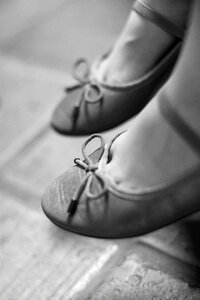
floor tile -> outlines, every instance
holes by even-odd
[[[157,269],[155,264],[149,262],[144,258],[141,260],[139,255],[133,253],[128,256],[124,262],[116,267],[116,269],[111,272],[109,276],[105,278],[105,281],[87,300],[108,300],[112,299],[119,300],[150,300],[148,299],[157,300],[198,300],[200,297],[200,292],[197,288],[191,287],[186,283],[165,273],[161,270]]]
[[[48,221],[42,213],[39,214],[22,206],[13,199],[1,193],[0,198],[1,207],[0,214],[0,279],[0,299],[5,300],[31,299],[35,300],[42,299],[70,299],[69,295],[74,299],[90,285],[92,281],[108,263],[111,258],[117,253],[118,249],[117,244],[111,241],[105,241],[87,238],[65,232],[64,230],[58,229]]]

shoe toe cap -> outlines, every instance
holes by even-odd
[[[49,219],[58,225],[65,226],[68,219],[68,212],[67,212],[69,204],[71,200],[77,192],[77,189],[80,185],[85,175],[85,171],[80,168],[76,166],[72,166],[72,167],[62,174],[51,183],[46,189],[43,195],[42,200],[42,207],[45,213]],[[98,153],[96,153],[96,158],[93,154],[93,160],[98,160]]]
[[[55,109],[52,116],[51,121],[51,125],[54,129],[60,133],[67,133],[71,131],[72,129],[72,118],[71,114],[72,108],[68,104],[69,100],[67,95],[59,104]]]

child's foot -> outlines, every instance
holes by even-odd
[[[149,71],[169,48],[174,42],[176,38],[163,30],[158,26],[143,17],[133,10],[130,15],[122,33],[121,34],[108,58],[103,61],[98,71],[99,80],[100,79],[111,84],[119,84],[125,82],[129,82],[139,78]],[[186,18],[188,10],[188,1],[184,0],[172,1],[166,0],[162,1],[154,0],[143,0],[143,3],[147,5],[173,23],[180,27],[185,28]]]

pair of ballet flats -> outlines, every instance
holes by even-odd
[[[175,180],[164,184],[148,188],[135,190],[127,193],[119,189],[116,183],[110,180],[103,171],[110,158],[110,149],[117,135],[109,144],[105,144],[103,137],[95,133],[84,142],[82,149],[84,159],[75,158],[73,167],[57,178],[47,189],[42,200],[42,207],[44,212],[51,221],[66,230],[89,236],[104,238],[118,238],[131,237],[143,234],[164,226],[200,209],[200,202],[198,198],[200,194],[200,165],[192,169]],[[75,66],[75,73],[78,83],[74,86],[67,89],[67,96],[55,110],[52,121],[52,126],[60,133],[70,135],[77,135],[88,134],[109,129],[130,118],[144,107],[167,79],[172,71],[180,50],[181,41],[184,31],[168,21],[140,1],[136,1],[132,9],[177,37],[177,42],[150,72],[137,81],[119,86],[112,86],[96,80],[95,75],[100,64],[109,54],[96,61],[91,72],[85,60],[79,60]],[[166,98],[158,102],[161,113],[165,119],[192,148],[198,155],[200,148],[200,139],[175,111]],[[95,138],[100,139],[100,147],[90,156],[87,152],[87,145]],[[82,63],[85,68],[82,74],[77,74],[77,69]]]

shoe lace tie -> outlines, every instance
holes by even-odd
[[[100,151],[100,159],[103,154],[105,145],[105,142],[102,136],[97,134],[93,134],[95,135],[92,135],[83,143],[82,148],[82,152],[84,159],[84,161],[80,160],[77,156],[74,160],[75,165],[85,170],[86,174],[78,189],[75,194],[72,198],[69,204],[67,211],[69,215],[73,215],[75,212],[77,208],[79,201],[80,198],[83,192],[85,192],[86,197],[90,199],[96,199],[100,197],[105,194],[107,190],[107,186],[104,178],[98,172],[97,174],[98,167],[98,163],[94,164],[89,156],[86,151],[86,147],[90,141],[91,141],[95,138],[99,138],[101,143],[100,148],[97,150]],[[99,183],[100,189],[100,191],[96,192],[92,192],[92,186],[94,181],[96,181],[96,179]]]
[[[75,123],[79,115],[80,109],[81,106],[83,102],[87,103],[92,104],[100,103],[103,99],[103,94],[100,85],[96,82],[91,80],[90,75],[90,68],[88,63],[86,59],[82,58],[79,58],[75,63],[73,67],[73,77],[77,80],[76,84],[70,87],[67,87],[66,90],[68,92],[72,91],[80,87],[83,87],[83,91],[79,101],[75,104],[73,109],[72,116],[75,125]]]

